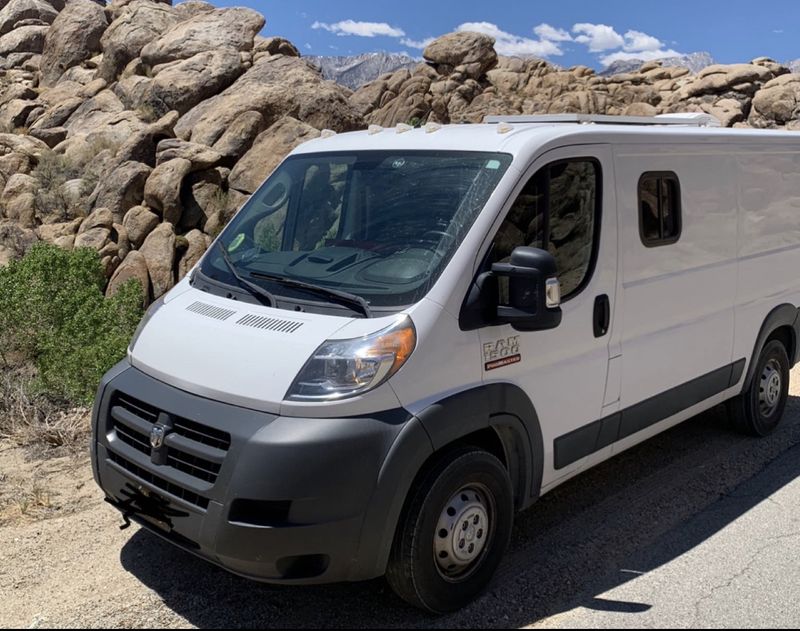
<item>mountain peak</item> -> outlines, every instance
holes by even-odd
[[[688,68],[691,72],[695,74],[707,67],[716,63],[710,52],[696,52],[689,54],[658,59],[652,61],[660,61],[665,66],[679,67]],[[607,76],[632,72],[637,70],[643,65],[649,62],[639,59],[617,61],[611,64],[601,72],[599,74]]]
[[[415,59],[404,53],[372,52],[351,56],[306,56],[305,58],[321,69],[325,79],[332,80],[353,90],[357,89],[384,74],[390,73],[405,68],[412,69],[420,63],[422,59]]]

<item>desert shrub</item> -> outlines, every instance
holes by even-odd
[[[0,271],[0,361],[6,366],[19,362],[32,361],[37,370],[34,388],[50,397],[74,404],[90,403],[103,373],[124,357],[128,344],[142,315],[141,295],[137,280],[126,283],[114,297],[105,298],[103,291],[105,280],[98,254],[90,249],[65,250],[48,244],[36,244],[23,259],[11,263]]]
[[[161,100],[156,98],[152,98],[140,104],[135,111],[136,115],[144,122],[149,123],[154,123],[167,114],[172,108]]]
[[[52,152],[47,152],[42,155],[36,167],[30,175],[37,180],[37,192],[36,203],[37,213],[40,218],[55,215],[63,222],[73,218],[73,209],[64,195],[62,187],[68,181],[81,178],[85,180],[89,191],[93,188],[97,180],[96,176],[88,172],[72,162],[68,157]]]

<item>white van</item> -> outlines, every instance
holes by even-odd
[[[109,372],[100,387],[94,411],[93,471],[110,504],[158,535],[237,574],[269,583],[308,584],[370,579],[384,575],[402,599],[435,613],[452,611],[468,603],[488,584],[509,541],[514,514],[580,472],[726,400],[735,426],[758,437],[774,430],[782,417],[800,329],[800,137],[786,132],[717,129],[711,117],[698,115],[624,118],[573,116],[490,119],[480,125],[381,128],[341,135],[329,133],[294,150],[237,214],[191,274],[151,308],[130,347],[128,358]]]

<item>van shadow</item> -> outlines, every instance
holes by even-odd
[[[411,628],[520,627],[578,606],[635,615],[650,609],[651,604],[620,602],[600,598],[605,592],[675,559],[704,541],[800,475],[800,398],[791,397],[781,429],[769,438],[758,440],[741,436],[728,429],[723,408],[718,408],[681,425],[589,471],[555,490],[526,512],[518,515],[510,549],[489,591],[469,607],[453,615],[434,619],[400,602],[382,579],[359,584],[316,587],[277,587],[258,584],[234,576],[180,550],[143,530],[137,531],[120,552],[122,565],[161,597],[165,605],[197,627],[338,627],[357,628],[406,627]]]

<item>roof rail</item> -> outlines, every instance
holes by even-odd
[[[654,125],[686,126],[701,127],[721,127],[721,121],[712,115],[703,113],[679,113],[677,114],[664,114],[651,117],[639,116],[620,116],[585,114],[532,115],[486,116],[483,123],[492,124],[503,123],[538,124],[590,124],[613,125],[637,125],[641,126]]]

